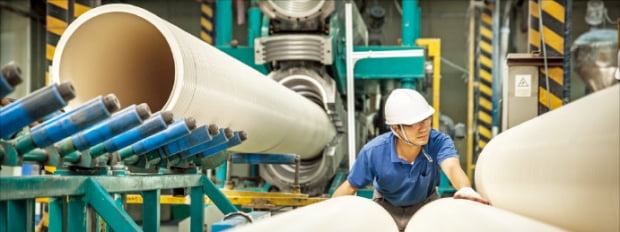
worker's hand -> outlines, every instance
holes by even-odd
[[[454,194],[454,199],[465,199],[475,201],[484,204],[488,205],[489,203],[488,201],[484,199],[474,190],[470,187],[464,187],[460,189]]]

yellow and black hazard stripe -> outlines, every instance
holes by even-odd
[[[45,85],[50,85],[51,83],[49,72],[49,67],[51,66],[56,47],[61,36],[64,32],[69,24],[70,16],[70,10],[69,8],[70,4],[69,0],[46,0],[46,48],[45,53],[46,60]],[[57,167],[51,166],[45,166],[43,169],[50,173],[54,173],[56,168]],[[44,216],[48,216],[47,214]]]
[[[529,0],[530,9],[529,44],[530,53],[536,51],[543,54],[542,37],[544,37],[544,44],[547,57],[562,57],[565,61],[569,60],[570,38],[570,17],[571,11],[570,0]],[[538,114],[542,114],[548,111],[559,107],[569,102],[570,98],[570,62],[564,62],[563,66],[548,67],[548,74],[542,65],[539,70],[539,93]],[[543,28],[541,30],[539,24],[542,17]],[[542,12],[542,16],[539,13],[539,2]],[[549,79],[549,87],[546,82],[547,76]],[[549,106],[549,97],[551,102],[551,106]]]
[[[478,46],[479,48],[479,56],[477,68],[478,79],[477,110],[477,124],[478,138],[477,145],[479,152],[483,149],[492,137],[493,116],[492,118],[493,103],[492,99],[493,93],[492,85],[493,85],[493,13],[494,4],[493,1],[487,1],[481,9],[478,26],[479,36]]]
[[[101,0],[71,0],[74,1],[73,8],[73,18],[71,19],[74,19],[78,17],[87,11],[91,9],[100,5],[101,5]]]
[[[214,22],[213,24],[214,16],[214,4],[212,0],[203,0],[201,3],[201,11],[200,26],[201,24],[200,38],[204,41],[210,44],[213,44],[214,38]]]
[[[46,6],[46,52],[47,68],[52,64],[53,56],[55,52],[56,46],[60,38],[60,37],[67,27],[69,20],[70,20],[69,16],[69,0],[48,0]],[[51,80],[49,78],[49,69],[45,75],[45,81],[46,85],[49,85]]]
[[[52,84],[49,75],[49,67],[51,66],[56,47],[62,34],[63,34],[70,22],[87,11],[101,4],[101,0],[48,0],[46,3],[46,64],[47,64],[45,76],[45,84],[47,85]],[[45,170],[51,173],[55,172],[55,167],[51,166],[45,166]]]
[[[58,41],[71,21],[87,11],[101,4],[101,0],[48,0],[46,4],[46,52],[47,68],[51,65]],[[50,85],[49,70],[47,70],[45,76],[45,81],[46,85]]]

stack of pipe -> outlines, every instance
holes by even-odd
[[[233,232],[265,231],[278,232],[292,231],[303,232],[330,231],[337,231],[376,232],[380,231],[384,232],[399,231],[393,219],[388,212],[375,202],[365,198],[354,196],[342,196],[317,203],[269,218],[260,220],[246,226],[241,226],[230,231]]]
[[[420,210],[410,221],[411,231],[452,231],[478,227],[474,230],[505,231],[555,231],[559,229],[571,231],[620,231],[620,151],[620,85],[616,84],[526,122],[501,133],[488,144],[481,154],[476,165],[476,181],[477,187],[482,196],[489,200],[493,207],[454,200],[443,200],[431,203]],[[451,222],[444,224],[438,222],[446,220]]]
[[[504,232],[541,231],[552,232],[565,230],[507,211],[472,201],[460,199],[442,198],[429,204],[420,209],[412,218],[409,222],[406,228],[405,232],[424,231],[500,231]]]

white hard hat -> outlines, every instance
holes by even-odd
[[[431,116],[436,111],[427,102],[425,98],[421,94],[414,90],[410,89],[394,89],[388,97],[385,104],[385,117],[387,125],[395,125],[399,124],[410,125],[421,121]]]

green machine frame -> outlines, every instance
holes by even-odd
[[[181,175],[97,176],[43,176],[21,177],[6,177],[0,178],[0,228],[0,232],[30,231],[34,229],[34,214],[36,197],[49,197],[49,231],[86,231],[90,228],[95,227],[99,228],[99,221],[104,220],[108,230],[121,231],[159,231],[160,219],[160,189],[183,188],[190,188],[190,199],[191,232],[203,231],[204,213],[204,198],[205,194],[225,215],[239,211],[206,176],[199,174],[183,174]],[[123,208],[124,195],[128,193],[140,193],[144,199],[142,229],[136,224]]]
[[[347,109],[354,109],[352,98],[355,94],[355,82],[366,83],[377,83],[387,80],[398,80],[404,88],[416,89],[418,81],[426,78],[425,63],[429,62],[433,64],[432,89],[433,106],[439,113],[440,74],[440,41],[436,39],[420,39],[421,11],[418,6],[418,0],[402,0],[403,15],[401,24],[402,36],[402,46],[375,46],[353,45],[353,33],[347,36],[347,31],[351,31],[354,25],[347,25],[347,20],[352,21],[355,4],[351,1],[338,1],[336,8],[345,14],[335,14],[330,21],[330,35],[334,38],[347,38],[343,39],[334,39],[332,52],[334,56],[334,61],[331,68],[339,92],[347,95]],[[261,72],[267,75],[268,71],[265,65],[255,65],[254,60],[254,38],[268,35],[269,17],[262,15],[258,8],[256,0],[252,0],[248,13],[248,46],[232,45],[232,0],[217,0],[216,5],[216,35],[215,44],[217,48]],[[442,171],[439,190],[440,195],[448,194],[456,192],[445,175]],[[349,154],[349,160],[354,160],[356,151],[353,147],[355,136],[349,133]],[[217,170],[217,181],[223,181],[226,173],[226,164],[222,164]],[[439,129],[439,114],[436,114],[433,119],[433,128]],[[352,117],[355,113],[351,111],[348,120],[351,124],[347,128],[354,128]],[[351,11],[347,14],[347,7],[351,6]],[[367,80],[379,80],[379,82],[367,82]],[[372,194],[362,193],[367,197]],[[343,178],[335,178],[339,180]]]

